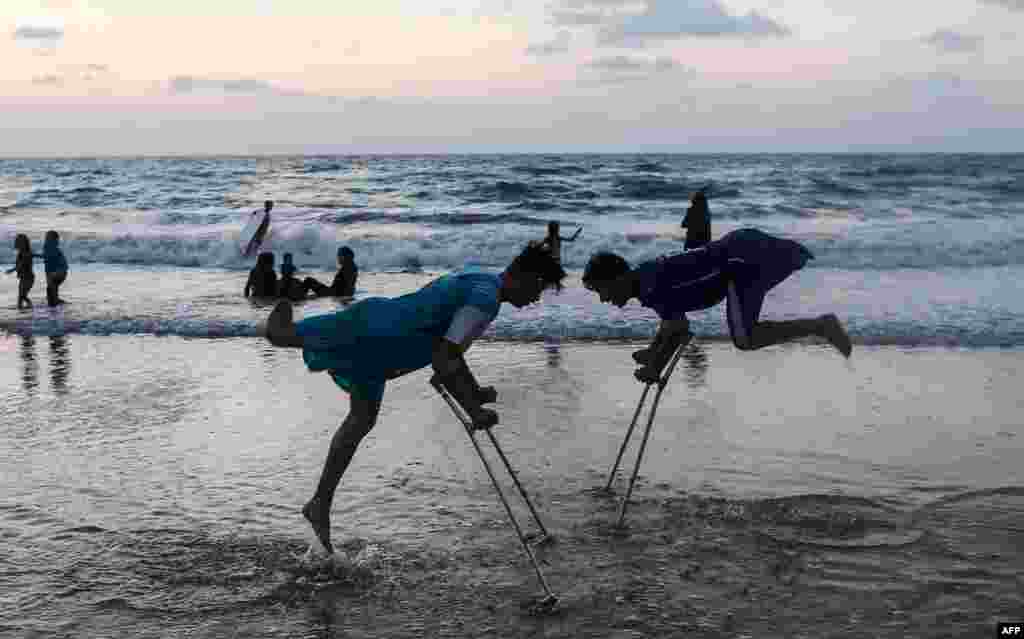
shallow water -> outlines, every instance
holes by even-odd
[[[1019,420],[1021,351],[861,348],[849,365],[823,347],[802,345],[741,354],[718,342],[692,348],[663,397],[629,516],[629,536],[612,534],[617,501],[598,495],[641,390],[631,379],[630,344],[480,343],[469,354],[482,382],[498,387],[501,422],[495,431],[557,543],[539,551],[562,606],[553,616],[534,617],[519,604],[537,592],[536,581],[465,435],[422,371],[389,384],[378,425],[361,447],[340,489],[333,513],[335,538],[354,562],[331,566],[304,557],[311,537],[297,511],[313,489],[331,433],[346,413],[346,401],[325,376],[306,373],[297,352],[274,349],[256,340],[70,336],[7,336],[0,341],[0,631],[11,636],[219,637],[372,636],[780,636],[872,636],[948,636],[975,631],[1024,608],[1019,534],[1024,524],[1024,439]]]

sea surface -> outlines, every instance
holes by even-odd
[[[764,315],[783,317],[837,310],[859,343],[977,347],[1024,345],[1024,164],[1024,155],[497,155],[493,156],[437,156],[0,160],[0,262],[14,263],[13,235],[26,232],[39,252],[46,229],[58,230],[72,270],[63,294],[72,304],[61,313],[0,311],[0,328],[20,333],[152,334],[215,337],[253,335],[255,321],[237,295],[253,260],[241,258],[237,238],[246,217],[267,198],[276,201],[268,250],[293,253],[299,268],[319,277],[330,278],[338,245],[352,246],[361,272],[395,275],[359,283],[364,295],[405,292],[438,273],[472,264],[503,268],[529,240],[544,237],[548,220],[561,221],[563,236],[584,228],[576,242],[563,244],[563,263],[577,276],[594,250],[615,250],[634,263],[681,249],[685,231],[679,225],[694,189],[709,187],[713,236],[747,225],[805,242],[817,259],[774,293]],[[641,338],[649,334],[653,314],[636,307],[621,312],[598,306],[593,295],[570,290],[543,307],[513,319],[507,308],[487,335],[499,339],[541,340],[553,334],[563,339]],[[694,315],[703,336],[722,336],[724,324],[719,309]],[[13,276],[4,286],[13,308],[16,288]],[[45,298],[41,277],[33,293],[37,301]]]
[[[933,637],[985,636],[1024,608],[1024,399],[1024,155],[511,155],[27,160],[0,159],[0,265],[14,263],[13,236],[25,232],[39,253],[46,230],[58,230],[71,270],[57,309],[46,308],[41,259],[36,261],[35,309],[18,311],[15,275],[0,275],[0,637],[143,637]],[[335,540],[348,559],[327,564],[311,552],[311,536],[298,511],[313,489],[331,436],[347,412],[346,398],[324,374],[309,374],[295,350],[273,348],[256,334],[272,303],[241,297],[252,260],[240,256],[238,236],[246,218],[266,199],[275,200],[268,250],[293,253],[300,271],[327,281],[338,245],[352,246],[361,273],[355,298],[406,293],[466,263],[501,269],[553,219],[579,240],[562,245],[567,287],[522,310],[505,307],[468,357],[479,379],[499,389],[497,434],[557,542],[538,553],[562,607],[551,617],[535,617],[520,605],[538,585],[464,432],[420,371],[389,384],[378,425],[361,446],[338,492],[333,511]],[[800,343],[748,353],[730,346],[721,307],[693,314],[696,338],[662,398],[624,536],[609,530],[619,503],[599,494],[640,395],[629,353],[653,331],[657,317],[634,302],[622,310],[602,304],[579,284],[580,272],[594,250],[616,250],[635,263],[683,248],[680,223],[693,190],[709,186],[713,237],[747,225],[804,242],[817,257],[768,295],[763,317],[784,318],[835,312],[846,321],[857,347],[849,363],[822,344]],[[296,305],[297,317],[343,308],[343,301],[321,298]],[[635,455],[635,441],[615,481],[620,497]]]

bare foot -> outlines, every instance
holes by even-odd
[[[320,507],[319,501],[314,498],[307,503],[302,509],[302,513],[312,527],[314,532],[326,551],[330,554],[334,553],[333,547],[330,540],[330,529],[329,512],[325,512]]]
[[[295,347],[302,348],[304,339],[296,335],[292,305],[288,300],[282,300],[275,307],[267,319],[265,327],[265,334],[267,338],[273,345],[281,347]]]
[[[824,336],[834,348],[835,347],[844,357],[849,358],[852,352],[852,343],[848,334],[837,316],[833,314],[827,314],[822,317],[825,323]]]

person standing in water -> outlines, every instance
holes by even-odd
[[[51,308],[65,303],[59,296],[59,288],[66,279],[68,271],[68,264],[66,258],[59,245],[59,234],[54,230],[49,230],[45,235],[43,249],[44,266],[47,283],[47,303]]]
[[[548,249],[559,263],[561,263],[561,242],[572,242],[576,240],[583,228],[579,227],[573,235],[569,237],[564,237],[560,236],[560,223],[556,221],[550,221],[548,224],[548,233],[546,237],[543,241],[543,245]]]
[[[631,298],[638,298],[642,305],[654,309],[662,320],[650,347],[634,353],[633,358],[642,367],[636,371],[637,380],[648,383],[655,382],[677,348],[692,337],[685,313],[712,307],[727,299],[726,318],[734,345],[741,350],[755,350],[809,336],[823,337],[846,358],[852,351],[851,341],[839,319],[834,314],[780,321],[759,320],[761,307],[768,292],[813,258],[811,252],[799,243],[747,228],[734,231],[700,248],[658,258],[633,268],[619,255],[608,252],[596,253],[588,262],[582,279],[586,288],[598,293],[601,301],[623,307]]]
[[[267,320],[263,333],[274,346],[301,348],[306,366],[312,371],[326,371],[351,400],[349,414],[333,436],[315,494],[301,510],[326,551],[333,552],[329,517],[335,492],[359,444],[376,423],[387,381],[431,365],[436,375],[471,418],[475,429],[490,428],[498,422],[498,414],[482,406],[496,401],[497,393],[493,388],[480,386],[468,367],[463,354],[496,317],[503,301],[521,308],[539,300],[545,288],[559,289],[566,273],[540,243],[530,243],[501,274],[474,269],[442,276],[415,292],[394,298],[372,297],[360,301],[338,312],[309,317],[295,323],[290,302],[280,301]]]
[[[271,213],[274,203],[270,200],[266,200],[264,203],[263,217],[255,233],[246,246],[243,255],[248,257],[256,253],[259,249],[265,237],[271,222]],[[261,214],[258,210],[251,213],[253,217]]]
[[[28,297],[28,292],[32,289],[35,279],[33,264],[33,257],[43,257],[32,253],[29,238],[24,234],[17,234],[14,241],[14,246],[17,252],[15,267],[7,271],[8,274],[16,273],[19,280],[17,306],[20,311],[23,307],[32,308],[33,304]]]
[[[710,214],[705,189],[701,189],[692,195],[690,206],[680,226],[687,229],[687,233],[684,248],[687,250],[699,248],[711,241]]]

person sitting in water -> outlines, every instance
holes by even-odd
[[[654,309],[662,320],[650,347],[634,353],[634,359],[642,367],[635,373],[638,380],[649,383],[655,382],[677,348],[692,337],[685,313],[714,306],[727,299],[726,317],[733,342],[740,350],[754,350],[809,336],[823,337],[845,357],[849,357],[852,350],[851,341],[839,319],[833,313],[811,318],[777,321],[760,320],[759,316],[766,293],[814,258],[810,251],[795,241],[772,236],[755,229],[739,229],[697,249],[659,258],[632,269],[623,257],[610,252],[599,252],[589,260],[582,278],[586,288],[598,293],[600,300],[622,307],[632,298],[638,298],[642,305]]]
[[[315,494],[301,510],[326,550],[331,553],[330,514],[334,493],[359,444],[376,423],[386,382],[429,365],[472,420],[475,428],[489,428],[498,422],[498,414],[482,405],[496,401],[495,389],[480,387],[466,363],[464,353],[495,318],[503,301],[520,308],[537,301],[546,288],[560,289],[565,272],[548,251],[537,243],[529,244],[502,273],[468,270],[440,277],[415,292],[394,298],[373,297],[359,301],[341,311],[294,321],[291,303],[280,301],[266,321],[264,334],[275,346],[301,348],[306,366],[312,371],[327,371],[339,387],[350,394],[350,412],[333,436]]]
[[[293,254],[289,252],[283,254],[283,261],[280,269],[281,275],[278,285],[278,295],[293,301],[301,300],[306,297],[308,290],[306,283],[296,279],[297,270],[293,262]]]
[[[270,252],[261,252],[258,257],[256,265],[251,270],[244,288],[244,296],[265,297],[276,297],[278,293],[277,278],[274,268],[274,254]]]
[[[560,236],[560,223],[556,221],[550,221],[548,225],[548,233],[546,237],[543,241],[543,245],[548,249],[559,263],[561,263],[561,242],[572,242],[576,240],[583,228],[579,227],[573,235],[569,237],[564,237]]]
[[[338,270],[330,286],[328,286],[311,277],[307,277],[303,282],[305,289],[312,292],[317,297],[326,296],[353,297],[358,277],[358,268],[354,261],[354,252],[347,246],[341,246],[337,252]]]
[[[688,250],[701,247],[711,241],[710,214],[705,189],[702,189],[693,194],[690,205],[680,226],[687,229],[687,233],[684,248]]]

